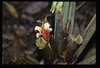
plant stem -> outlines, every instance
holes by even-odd
[[[68,15],[69,6],[69,2],[64,2],[63,5],[64,3],[63,8],[63,31],[67,23]]]
[[[96,20],[96,13],[94,16],[85,30],[82,35],[82,38],[86,33],[87,31]]]
[[[96,13],[90,22],[85,30],[82,35],[83,41],[82,45],[78,48],[74,55],[77,59],[82,52],[91,38],[94,33],[96,29]]]
[[[63,26],[62,19],[63,19],[62,14],[62,8],[58,8],[59,4],[57,4],[57,7],[55,11],[55,23],[54,36],[55,44],[57,51],[57,53],[61,54],[61,53],[63,49],[63,39],[61,31],[62,32],[63,31],[63,27],[61,26]],[[58,1],[58,3],[59,3],[59,2]]]
[[[57,58],[53,63],[53,65],[57,63],[56,62],[59,60]]]
[[[51,51],[52,51],[52,49],[50,43],[48,43],[48,45]]]
[[[69,19],[71,23],[70,24],[69,29],[69,33],[72,34],[73,32],[74,24],[74,20],[75,12],[76,2],[71,2],[70,9],[70,15]]]
[[[42,50],[41,49],[41,53],[43,53],[43,57],[44,57],[46,63],[44,64],[52,64],[53,62],[53,58],[52,51],[50,49],[51,45],[49,48],[48,43],[45,48]]]

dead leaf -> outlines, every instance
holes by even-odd
[[[7,2],[3,2],[8,8],[8,10],[13,17],[18,18],[18,14],[15,8],[12,4],[8,4]]]
[[[66,51],[62,53],[64,54],[60,57],[64,58],[64,62],[65,61],[66,53],[69,51],[65,50]]]

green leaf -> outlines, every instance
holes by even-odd
[[[81,44],[83,41],[83,40],[80,34],[76,37],[75,41],[77,44]]]
[[[43,22],[40,20],[35,21],[41,23]]]
[[[40,36],[37,40],[36,38],[36,45],[40,48],[38,49],[42,49],[46,46],[47,42],[41,37]]]
[[[28,55],[26,55],[26,58],[31,61],[35,64],[40,64],[39,61],[32,57]]]
[[[57,1],[53,2],[52,1],[52,5],[50,11],[50,12],[54,13],[57,3]]]
[[[58,7],[56,8],[61,9],[63,5],[63,2],[58,2]]]
[[[87,44],[96,30],[96,13],[94,16],[84,31],[82,35],[83,40],[82,44],[77,50],[74,55],[75,57],[75,54],[77,58],[78,58],[84,49],[87,45]]]
[[[43,23],[41,22],[47,23],[48,22],[47,17],[47,15],[45,18],[41,20],[37,20],[36,22]]]

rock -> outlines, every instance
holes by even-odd
[[[15,39],[15,36],[14,35],[9,33],[10,34],[2,34],[2,37],[5,39],[11,40]]]
[[[34,2],[30,3],[27,7],[26,5],[26,9],[25,7],[22,12],[26,12],[32,14],[39,13],[37,12],[41,11],[42,7],[44,10],[49,4],[49,2]]]

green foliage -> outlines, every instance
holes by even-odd
[[[68,18],[67,20],[68,16],[69,4],[69,2],[64,2],[63,5],[64,3],[63,8],[63,29],[64,29],[66,25]]]
[[[63,3],[64,2],[58,2],[58,9],[62,9]]]
[[[83,41],[83,40],[80,34],[76,37],[75,41],[77,44],[81,44]]]
[[[94,33],[96,29],[96,13],[90,22],[87,27],[84,31],[82,35],[83,41],[82,45],[78,48],[75,54],[76,54],[77,58],[79,57],[79,56],[82,52],[91,38]]]
[[[76,39],[72,38],[73,34],[74,24],[74,18],[75,14],[76,2],[60,2],[54,1],[56,2],[52,2],[52,6],[51,7],[50,12],[54,13],[55,11],[55,20],[54,35],[54,45],[52,46],[55,46],[55,49],[57,53],[55,54],[60,54],[60,57],[61,57],[65,60],[64,61],[62,64],[61,59],[62,58],[56,58],[58,62],[57,63],[57,64],[66,65],[70,64],[74,64],[84,49],[87,45],[87,44],[91,38],[94,33],[96,29],[96,13],[86,28],[82,34],[82,37],[80,34],[75,38]],[[50,60],[53,60],[54,62],[54,57],[53,55],[53,59],[48,59],[52,57],[52,52],[55,50],[52,50],[50,43],[51,42],[47,43],[42,37],[40,37],[36,39],[36,45],[40,48],[38,49],[43,49],[44,47],[45,53],[44,51],[45,56],[46,54],[45,59],[47,59],[49,64],[49,61],[51,64]],[[83,64],[95,64],[96,62],[96,55],[95,55],[91,57],[78,63],[78,65]],[[61,32],[65,31],[64,30],[68,32],[68,36],[66,36],[67,40],[66,38],[67,45],[69,45],[68,43],[72,43],[69,48],[68,46],[66,48],[66,43],[64,43],[64,39],[65,40],[63,37]],[[24,61],[26,62],[30,64],[31,64],[35,63],[36,64],[40,64],[39,61],[36,60],[36,59],[29,57],[31,56],[26,56],[26,58],[27,58],[33,62],[34,63],[32,63],[29,61]],[[46,19],[41,20],[36,21],[38,22],[47,22],[47,17],[44,18]],[[45,49],[46,45],[48,45],[48,47],[46,48]],[[64,54],[61,56],[62,52]],[[94,51],[92,52],[95,52],[95,48]],[[48,49],[49,46],[50,49]],[[51,48],[51,52],[50,50]],[[78,46],[79,45],[81,46]]]
[[[54,2],[53,1],[51,7],[50,12],[54,13],[57,3],[57,1]]]
[[[63,52],[64,48],[62,47],[65,47],[64,41],[61,39],[64,38],[60,35],[60,31],[61,33],[64,29],[66,32],[66,29],[68,33],[73,35],[74,23],[75,9],[76,2],[63,2],[63,8],[62,6],[63,10],[60,8],[59,10],[58,6],[59,2],[57,5],[57,7],[55,11],[55,27],[54,31],[55,29],[54,34],[54,39],[56,44],[55,45],[57,48],[57,53],[61,53],[60,54]],[[95,30],[96,26],[96,15],[94,15],[93,19],[92,19],[87,27],[84,31],[81,37],[80,33],[76,38],[75,41],[78,45],[77,46],[74,42],[73,47],[71,46],[72,47],[68,49],[73,52],[73,51],[77,50],[73,56],[73,59],[75,59],[71,61],[74,63],[76,62],[73,62],[77,59],[84,49],[94,33],[96,29]],[[79,48],[78,49],[74,49],[80,44],[81,44]],[[71,52],[66,53],[69,55],[70,55]],[[59,30],[57,29],[60,28]],[[68,44],[68,41],[67,42]]]

